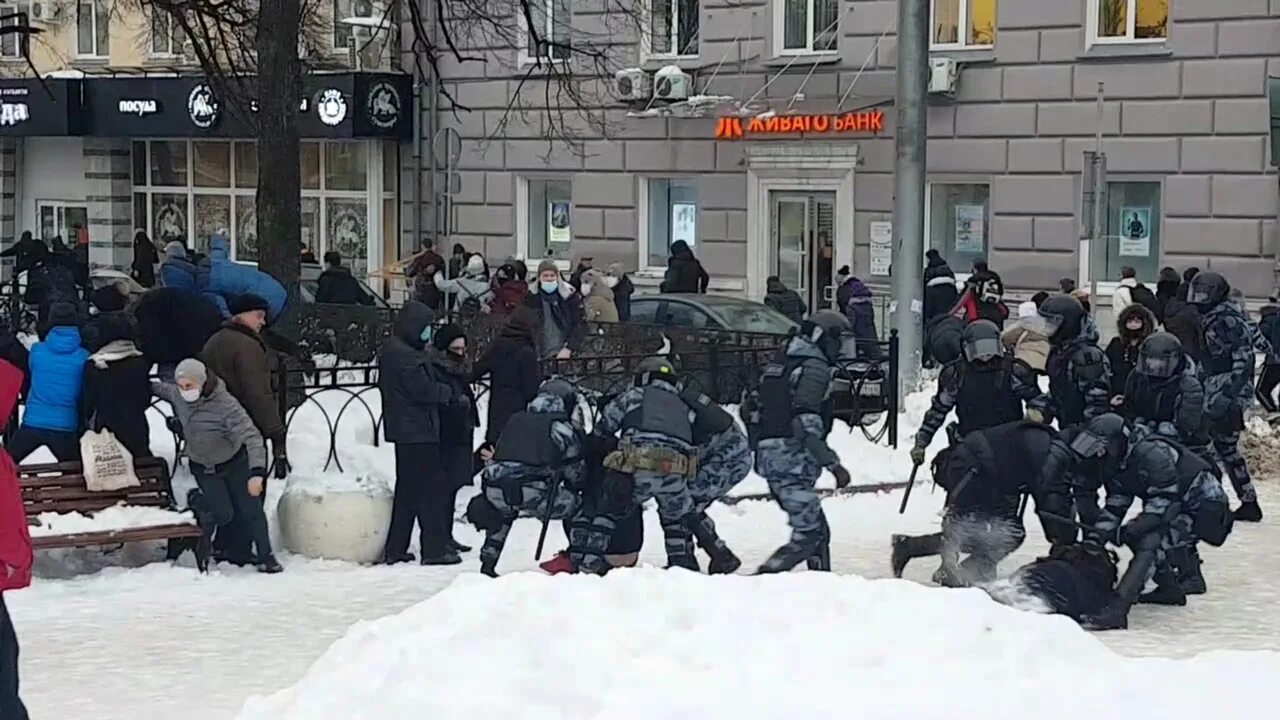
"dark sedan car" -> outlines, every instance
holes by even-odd
[[[740,298],[701,294],[635,295],[631,301],[631,322],[689,328],[785,335],[797,327],[790,319],[768,306]]]

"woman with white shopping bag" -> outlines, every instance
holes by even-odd
[[[149,445],[149,428],[146,412],[151,402],[150,363],[136,346],[132,323],[124,313],[111,312],[100,315],[95,320],[100,348],[90,356],[85,364],[80,407],[84,429],[94,433],[109,432],[135,460],[152,455]],[[86,464],[90,462],[89,457],[83,457]]]

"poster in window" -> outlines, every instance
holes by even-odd
[[[965,254],[980,254],[984,252],[985,240],[985,208],[981,205],[956,205],[955,210],[955,224],[954,249],[956,253]]]
[[[691,247],[695,246],[696,234],[696,205],[691,203],[673,203],[672,208],[672,221],[671,242],[683,241]]]
[[[1118,251],[1119,256],[1130,257],[1148,257],[1150,253],[1150,237],[1151,207],[1123,207],[1121,213],[1121,228]]]
[[[549,226],[548,233],[548,243],[567,245],[570,241],[570,202],[549,202],[548,221]]]
[[[889,276],[892,260],[892,223],[888,221],[871,221],[870,226],[871,245],[870,250],[870,274],[874,276]]]

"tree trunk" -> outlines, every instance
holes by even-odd
[[[256,194],[256,210],[259,268],[277,278],[288,290],[291,304],[297,304],[301,258],[300,167],[299,109],[302,99],[302,67],[293,41],[301,32],[301,0],[260,0],[257,36],[258,67],[256,96],[259,110],[253,114],[256,133],[258,164],[258,182]]]

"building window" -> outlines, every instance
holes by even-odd
[[[548,257],[567,258],[572,237],[572,185],[570,180],[531,179],[526,182],[527,194],[528,220],[527,234],[528,258],[533,259]]]
[[[1112,43],[1164,41],[1168,35],[1168,0],[1089,0],[1089,39],[1091,43]]]
[[[643,231],[641,267],[664,267],[669,255],[670,244],[681,239],[692,248],[696,246],[698,208],[696,183],[690,179],[665,179],[654,178],[645,180],[646,224]]]
[[[344,49],[348,47],[349,41],[353,36],[353,27],[341,21],[354,16],[353,5],[353,0],[332,0],[332,47],[336,49]]]
[[[996,10],[997,0],[931,0],[931,47],[937,48],[991,47],[995,44],[996,28]]]
[[[1107,187],[1107,216],[1105,234],[1105,252],[1094,252],[1093,270],[1095,279],[1103,281],[1119,280],[1121,267],[1129,266],[1135,269],[1139,278],[1154,283],[1159,271],[1161,200],[1160,182],[1108,182]]]
[[[975,260],[986,260],[989,250],[990,191],[988,184],[931,183],[929,187],[928,220],[929,246],[938,251],[952,268],[958,272],[968,272]]]
[[[107,0],[79,0],[77,7],[77,55],[83,57],[109,57],[109,22],[110,8]]]
[[[781,54],[791,54],[835,52],[839,28],[839,0],[775,0],[775,37],[781,37]]]
[[[699,0],[648,0],[647,27],[645,35],[647,55],[665,57],[698,56],[699,25]]]
[[[21,57],[21,48],[18,34],[11,33],[0,36],[0,57],[9,58],[16,58]],[[13,27],[19,24],[19,18],[17,14],[26,9],[14,4],[0,4],[0,17],[6,18],[0,21],[0,27]]]
[[[532,64],[550,60],[555,62],[569,58],[570,46],[571,14],[569,0],[532,0],[528,4],[529,18],[520,18],[522,32],[525,37],[520,54],[520,62],[527,64]]]
[[[182,53],[185,37],[177,18],[153,7],[151,11],[151,34],[150,55],[155,56],[165,57],[178,55]]]

